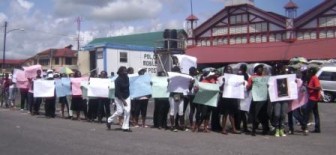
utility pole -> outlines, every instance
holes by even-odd
[[[5,64],[5,57],[6,45],[6,41],[7,27],[7,23],[8,25],[7,21],[5,21],[4,26],[4,36],[3,43],[4,41],[3,46],[3,54],[2,67],[2,71],[4,74]]]
[[[81,17],[77,17],[76,21],[77,25],[78,36],[77,37],[77,49],[79,52],[80,48],[80,36],[81,26],[82,18]]]

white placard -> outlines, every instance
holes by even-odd
[[[34,80],[34,83],[33,84],[34,88],[33,93],[34,91],[34,97],[51,97],[55,96],[55,84],[54,80],[47,80],[37,79],[39,80]]]
[[[183,93],[185,93],[189,91],[189,88],[190,82],[193,78],[191,76],[184,74],[172,72],[168,72],[169,78],[168,88],[168,92]]]
[[[88,96],[91,97],[101,97],[108,98],[109,92],[109,90],[111,86],[111,79],[92,78],[91,78],[89,79],[88,90]]]
[[[223,93],[222,97],[225,98],[244,99],[245,98],[244,91],[244,76],[231,74],[224,74],[223,78],[225,79],[224,87],[223,92]]]
[[[190,56],[186,55],[185,55],[184,55],[177,54],[173,56],[176,56],[179,62],[180,66],[181,72],[185,74],[189,74],[189,68],[193,67],[197,68],[197,58],[195,57]]]
[[[270,77],[268,83],[268,89],[271,103],[272,102],[283,101],[290,100],[294,100],[298,98],[298,92],[297,85],[295,81],[296,79],[296,75],[294,74],[287,74],[289,75],[284,75],[274,76]]]

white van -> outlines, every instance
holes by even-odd
[[[316,75],[317,75],[320,81],[323,93],[323,101],[326,102],[332,102],[335,100],[336,94],[336,66],[324,66],[318,71]]]

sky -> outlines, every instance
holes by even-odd
[[[7,32],[14,29],[24,29],[24,31],[12,31],[7,33],[6,46],[6,58],[11,59],[25,59],[33,56],[37,53],[52,48],[63,48],[71,43],[76,50],[77,44],[76,40],[78,32],[76,20],[79,16],[81,20],[80,42],[81,46],[86,44],[95,38],[125,35],[129,34],[162,31],[167,28],[172,29],[182,29],[185,25],[185,20],[190,14],[190,0],[0,0],[0,51],[3,51],[4,21],[8,22]],[[202,23],[225,7],[224,4],[226,0],[193,0],[193,14],[199,18],[198,25]],[[254,0],[255,6],[264,10],[273,12],[284,15],[285,11],[283,7],[289,0]],[[312,8],[324,0],[292,0],[299,6],[298,15]]]

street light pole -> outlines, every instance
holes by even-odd
[[[4,37],[3,41],[4,39],[3,43],[4,41],[3,48],[3,53],[2,68],[2,72],[4,73],[5,66],[6,60],[5,62],[6,56],[6,41],[7,33],[9,33],[13,31],[20,30],[20,31],[24,31],[24,29],[20,28],[22,29],[18,29],[18,28],[7,31],[8,22],[6,21],[5,20],[4,27]]]
[[[4,72],[5,60],[5,56],[6,46],[6,42],[7,28],[7,21],[5,21],[4,25],[5,23],[4,28],[4,37],[3,41],[4,39],[3,48],[3,55],[2,68],[2,72]]]

